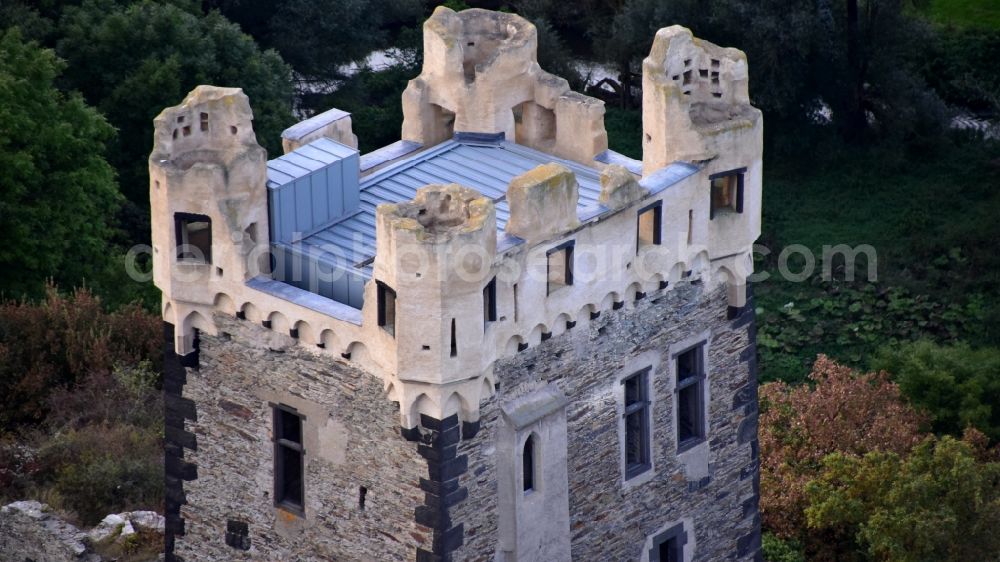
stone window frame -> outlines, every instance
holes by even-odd
[[[184,212],[174,212],[175,232],[175,260],[179,263],[201,265],[208,265],[212,264],[212,222],[210,217],[206,215]],[[184,248],[192,246],[189,240],[187,225],[193,223],[201,223],[203,222],[208,224],[208,235],[207,248],[202,248],[196,244],[192,245],[195,247],[203,254],[202,259],[181,257],[187,252],[182,251]]]
[[[734,213],[739,214],[743,213],[744,201],[744,197],[745,175],[747,171],[746,167],[734,169],[720,172],[709,175],[710,220],[714,219],[718,213]],[[715,184],[715,180],[731,177],[735,176],[737,181],[735,199],[733,206],[716,207]]]
[[[647,366],[621,379],[619,383],[623,388],[623,395],[621,407],[624,427],[625,453],[624,480],[630,480],[652,469],[652,421],[651,378],[652,366]],[[640,414],[642,423],[640,427],[641,449],[642,462],[632,465],[628,464],[628,417],[635,414]],[[625,403],[624,389],[628,381],[639,378],[640,401],[630,405]]]
[[[398,299],[396,291],[386,284],[381,281],[376,281],[377,303],[377,325],[392,336],[395,337],[398,317]],[[391,313],[390,315],[389,297],[391,294]]]
[[[551,248],[546,251],[546,282],[547,294],[551,294],[556,291],[574,284],[575,240],[570,240]],[[563,268],[565,272],[564,279],[565,282],[555,287],[553,285],[551,276],[552,268],[552,256],[561,252],[564,253],[564,261]]]
[[[541,443],[541,437],[533,428],[520,444],[519,449],[521,452],[521,468],[519,482],[522,493],[526,495],[541,491],[542,487],[541,477],[542,458]],[[525,454],[528,450],[527,445],[531,442],[531,457],[530,488],[529,483],[525,477],[527,474],[525,463]]]
[[[660,546],[671,540],[676,540],[677,555],[676,560],[680,562],[690,561],[693,557],[694,547],[694,535],[691,528],[691,519],[669,523],[648,537],[643,549],[642,562],[668,562],[660,557]]]
[[[637,234],[636,241],[636,253],[638,254],[642,248],[662,244],[662,200],[659,200],[638,210],[636,217],[636,230]],[[641,226],[642,218],[647,213],[653,213],[653,239],[651,243],[643,243],[641,237]]]
[[[283,509],[301,517],[305,517],[305,496],[306,450],[304,445],[306,416],[294,407],[281,403],[268,403],[272,410],[272,439],[274,451],[273,458],[273,492],[274,506]],[[302,499],[301,503],[290,501],[285,497],[282,487],[285,476],[285,469],[281,454],[283,448],[295,451],[300,455],[300,488],[299,492]],[[299,443],[282,438],[281,411],[290,414],[299,420]]]
[[[710,342],[707,333],[671,347],[669,376],[672,384],[672,392],[674,433],[678,454],[688,451],[707,441],[708,431],[708,417],[709,397],[708,393],[709,365],[708,351]],[[680,391],[691,386],[697,388],[698,405],[697,420],[698,436],[681,441],[680,436]],[[680,356],[695,350],[699,350],[700,373],[683,381],[679,380],[678,360]]]

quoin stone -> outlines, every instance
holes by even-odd
[[[424,64],[403,94],[401,141],[361,156],[348,113],[333,109],[284,132],[285,154],[269,158],[256,140],[249,100],[239,88],[200,86],[155,119],[154,149],[149,157],[154,278],[163,295],[166,413],[166,543],[168,560],[667,561],[760,560],[754,310],[747,279],[752,271],[751,246],[760,233],[762,117],[748,100],[748,64],[743,52],[701,41],[679,25],[659,30],[643,66],[643,154],[640,162],[607,149],[603,102],[577,93],[538,65],[536,27],[515,14],[439,7],[424,24]]]

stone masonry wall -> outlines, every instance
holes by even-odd
[[[465,543],[455,552],[455,560],[482,561],[494,560],[498,535],[497,508],[496,442],[500,405],[539,385],[554,382],[570,400],[566,411],[568,423],[569,505],[573,560],[642,560],[648,537],[658,533],[666,524],[691,518],[688,543],[694,543],[693,560],[760,560],[759,516],[757,509],[758,484],[756,386],[752,300],[744,309],[728,310],[724,286],[706,293],[701,283],[683,281],[676,287],[651,293],[616,310],[603,310],[598,318],[498,363],[495,372],[499,387],[497,395],[482,405],[481,429],[476,438],[461,442],[458,453],[468,455],[468,472],[460,479],[469,497],[452,509],[452,517],[465,525]],[[668,373],[671,345],[696,337],[710,330],[707,378],[710,389],[707,472],[703,473],[679,460],[672,402],[673,384]],[[651,352],[660,362],[651,372],[653,395],[652,451],[655,474],[651,480],[629,487],[622,486],[616,384],[623,369],[631,369],[636,357],[650,357]]]
[[[381,381],[345,363],[311,353],[286,336],[229,316],[215,315],[219,336],[200,336],[200,369],[187,369],[183,395],[197,407],[196,421],[185,420],[186,429],[197,437],[196,450],[184,452],[184,460],[196,466],[196,477],[184,483],[183,535],[176,537],[174,554],[182,560],[412,560],[418,548],[432,549],[433,530],[415,523],[414,509],[425,502],[419,479],[427,476],[428,462],[418,454],[416,445],[400,436],[398,406],[386,398]],[[291,405],[306,417],[303,426],[306,463],[305,474],[305,519],[273,506],[272,403]],[[249,544],[241,537],[244,527]]]

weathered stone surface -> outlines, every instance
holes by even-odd
[[[647,190],[641,187],[633,174],[622,166],[613,164],[606,167],[602,172],[600,178],[602,188],[599,200],[601,204],[611,209],[619,209],[627,206],[648,194]]]
[[[741,472],[751,463],[752,447],[737,440],[737,432],[744,416],[732,410],[734,399],[747,384],[757,384],[739,354],[748,343],[748,328],[734,329],[726,317],[725,287],[719,287],[707,294],[701,286],[682,282],[668,292],[656,293],[618,311],[606,310],[585,329],[574,329],[495,365],[500,386],[497,396],[482,405],[482,427],[474,439],[461,441],[458,452],[469,456],[469,471],[460,478],[470,497],[452,509],[452,518],[465,524],[466,538],[455,559],[492,561],[498,539],[496,435],[501,404],[540,384],[555,384],[567,395],[568,450],[572,553],[574,560],[645,560],[642,549],[647,537],[669,522],[692,518],[693,560],[733,560],[742,538],[740,560],[754,559],[752,536],[759,524],[743,515],[755,505],[753,479],[741,479]],[[712,334],[708,342],[709,428],[709,476],[689,480],[677,451],[673,385],[667,371],[669,345],[707,330]],[[623,488],[620,464],[618,412],[614,392],[617,375],[632,358],[659,355],[659,367],[652,371],[654,478],[634,487]]]
[[[506,233],[523,238],[530,243],[539,242],[576,227],[579,223],[577,213],[578,187],[574,173],[561,164],[551,163],[537,167],[514,178],[508,187],[507,198],[510,208],[510,218],[506,227]]]
[[[229,338],[201,335],[199,370],[188,369],[184,396],[198,402],[198,421],[186,421],[185,428],[198,436],[198,451],[185,451],[185,459],[197,465],[198,479],[183,484],[188,503],[181,506],[185,534],[175,538],[174,554],[187,562],[226,560],[412,560],[419,547],[432,551],[433,531],[415,522],[414,509],[425,502],[420,480],[428,475],[428,462],[418,454],[417,445],[400,437],[398,407],[385,398],[381,381],[345,363],[294,345],[280,354],[262,348],[253,342],[267,337],[267,330],[250,322],[216,314],[218,330],[230,334]],[[305,416],[304,427],[306,505],[304,517],[276,507],[272,498],[273,480],[272,403],[289,404]],[[227,546],[227,522],[232,520],[246,523],[248,550]],[[367,488],[363,510],[359,500],[361,486]],[[232,415],[236,411],[250,411],[251,417]]]
[[[121,515],[117,514],[109,514],[93,529],[87,533],[91,542],[95,544],[114,541],[123,533],[124,526],[129,523],[127,519]]]
[[[101,557],[94,553],[84,541],[86,535],[77,528],[50,513],[47,505],[34,501],[19,501],[0,507],[0,560],[20,562],[30,560],[50,562],[101,562]]]

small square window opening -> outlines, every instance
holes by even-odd
[[[570,241],[547,251],[547,266],[548,292],[549,294],[563,287],[568,286],[573,284],[573,263],[574,249],[573,242]]]
[[[381,282],[377,282],[377,314],[378,325],[391,335],[395,336],[396,314],[396,293],[393,289]]]
[[[637,251],[642,248],[648,246],[661,244],[662,222],[662,205],[660,201],[639,211],[637,222]]]

